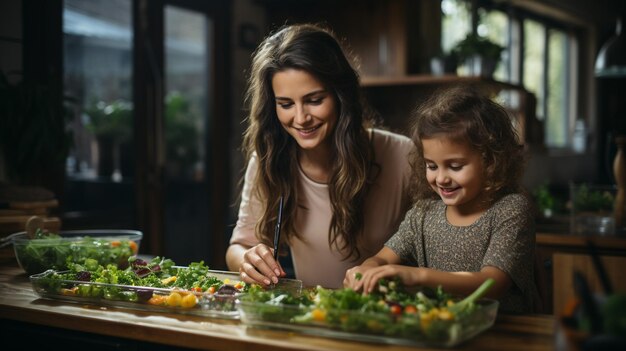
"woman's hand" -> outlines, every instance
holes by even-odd
[[[259,244],[246,250],[243,255],[243,261],[239,268],[240,278],[247,283],[254,283],[265,286],[278,282],[278,277],[282,277],[286,275],[279,262],[275,261],[273,255],[273,249],[263,244]]]
[[[405,286],[412,286],[420,284],[422,280],[421,277],[424,270],[420,268],[401,265],[392,264],[390,265],[385,265],[368,269],[362,273],[362,277],[358,283],[354,285],[359,287],[357,290],[362,288],[364,294],[369,294],[375,289],[378,284],[378,281],[382,278],[399,277]]]

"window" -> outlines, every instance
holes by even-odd
[[[165,60],[164,133],[165,152],[164,197],[164,231],[165,255],[177,262],[190,262],[204,260],[207,256],[207,250],[211,245],[211,237],[207,234],[212,220],[210,206],[212,193],[206,183],[208,178],[206,173],[207,151],[206,145],[210,142],[207,127],[214,117],[210,112],[214,102],[210,89],[213,79],[210,69],[213,65],[213,19],[200,11],[168,4],[164,7],[164,56]]]
[[[487,11],[482,9],[478,13],[481,20],[480,20],[476,30],[478,35],[488,38],[498,44],[502,45],[505,49],[502,53],[502,62],[498,65],[494,74],[494,78],[501,81],[509,81],[509,74],[507,62],[509,61],[509,37],[508,33],[509,21],[508,17],[502,12],[497,10]]]
[[[571,116],[568,106],[570,97],[567,90],[569,85],[567,71],[568,63],[570,59],[569,50],[569,41],[563,30],[551,29],[539,22],[527,19],[524,23],[524,73],[523,82],[526,88],[534,93],[537,98],[537,109],[536,114],[539,120],[543,120],[545,131],[545,144],[550,147],[557,148],[562,148],[571,144],[569,134],[569,127],[575,116]]]
[[[496,80],[514,83],[521,83],[526,89],[534,94],[537,100],[536,116],[544,125],[544,144],[553,149],[566,149],[572,146],[573,126],[578,116],[576,101],[577,91],[576,86],[578,79],[576,71],[570,68],[576,65],[578,44],[577,38],[564,30],[564,24],[547,18],[543,18],[521,9],[510,11],[506,8],[490,8],[485,6],[476,9],[477,16],[475,32],[480,36],[486,37],[506,48],[494,76]],[[471,3],[461,0],[442,0],[441,7],[443,15],[441,44],[444,51],[449,49],[472,29],[466,25],[473,22]],[[523,40],[514,40],[518,35],[521,31]]]
[[[131,0],[65,0],[59,3],[63,9],[63,38],[64,90],[76,100],[74,125],[75,147],[67,163],[67,178],[62,216],[64,229],[111,228],[136,228],[144,231],[141,251],[170,258],[181,264],[203,260],[215,268],[222,267],[226,243],[224,239],[227,199],[228,169],[227,164],[228,130],[217,116],[229,115],[225,104],[229,101],[228,58],[228,2],[175,0],[138,2]]]
[[[548,146],[562,147],[567,146],[569,142],[567,134],[569,126],[568,120],[567,97],[566,87],[568,86],[566,71],[567,65],[567,51],[568,43],[566,35],[562,31],[554,30],[548,30],[547,79],[546,95],[545,99],[547,103],[546,110],[544,117],[546,121],[547,137],[546,142]],[[550,119],[545,117],[550,115]]]
[[[546,31],[545,27],[536,21],[526,20],[523,25],[524,31],[523,74],[523,83],[526,88],[534,93],[537,100],[537,109],[536,114],[540,120],[545,115],[543,107],[544,105],[545,87],[544,83],[545,71],[544,61],[545,53],[545,46]]]
[[[75,99],[75,116],[73,125],[74,147],[67,161],[67,177],[64,207],[66,212],[63,226],[71,228],[79,227],[88,218],[98,222],[101,226],[134,228],[134,153],[132,149],[133,142],[132,69],[132,44],[133,38],[131,0],[98,0],[94,1],[64,0],[63,5],[63,39],[64,87],[65,93]]]
[[[441,46],[444,52],[449,52],[456,43],[465,37],[467,33],[471,32],[471,14],[466,2],[461,0],[442,0],[441,4],[442,14],[442,23]]]

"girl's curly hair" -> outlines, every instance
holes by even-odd
[[[411,163],[413,170],[412,185],[414,201],[427,198],[439,198],[431,188],[426,179],[426,164],[424,160],[423,139],[443,136],[457,142],[466,142],[481,154],[484,166],[485,179],[484,200],[489,206],[506,194],[522,191],[521,180],[524,171],[526,160],[524,148],[514,127],[514,121],[504,107],[492,100],[487,91],[476,85],[459,85],[437,91],[413,112],[410,135],[417,147],[415,152],[412,156]]]

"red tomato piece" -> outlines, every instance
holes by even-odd
[[[406,305],[404,309],[404,313],[409,314],[416,314],[417,312],[417,308],[413,305]]]
[[[394,305],[390,306],[390,312],[395,315],[398,315],[402,313],[402,307],[398,305]]]

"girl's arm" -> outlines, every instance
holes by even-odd
[[[385,246],[375,255],[365,260],[360,266],[356,266],[347,270],[343,283],[345,288],[346,286],[358,291],[363,287],[363,278],[366,272],[375,268],[378,267],[387,265],[400,263],[400,259],[392,250]]]
[[[488,278],[492,278],[496,281],[494,285],[489,291],[487,296],[493,298],[498,299],[510,288],[512,281],[508,274],[497,268],[492,266],[485,266],[478,272],[446,272],[430,268],[405,266],[396,264],[391,264],[372,268],[363,273],[362,281],[364,293],[370,293],[376,287],[378,280],[382,278],[399,277],[406,286],[425,286],[433,288],[440,286],[448,293],[460,295],[468,295],[481,285]]]

